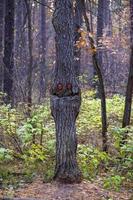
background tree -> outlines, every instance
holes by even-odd
[[[132,100],[133,88],[133,1],[131,0],[130,1],[130,52],[131,50],[130,55],[130,65],[129,70],[128,81],[127,85],[126,94],[125,104],[124,113],[122,125],[123,128],[129,125],[130,125],[131,113]]]
[[[82,10],[82,4],[81,0],[76,0],[75,7],[74,23],[75,29],[74,35],[75,39],[74,57],[75,66],[75,70],[77,79],[78,79],[80,75],[81,61],[81,51],[79,47],[78,49],[76,45],[77,41],[79,41],[81,36],[80,31],[80,29],[82,25],[83,20],[82,17],[83,17]]]
[[[97,39],[97,43],[98,57],[98,61],[101,68],[101,73],[103,70],[103,59],[102,44],[103,33],[104,25],[104,19],[105,21],[104,14],[104,9],[105,1],[103,0],[98,0],[98,6],[97,21],[97,35],[96,33]],[[101,96],[100,95],[99,86],[100,88],[99,84],[99,80],[97,80],[97,76],[96,78],[95,85],[97,91],[96,96],[97,97]],[[97,70],[96,72],[94,68],[94,73],[95,77],[97,74],[98,77]]]
[[[2,91],[3,87],[3,42],[4,30],[3,32],[4,24],[4,0],[0,1],[0,91]]]
[[[5,97],[5,102],[8,103],[13,103],[13,73],[14,59],[13,61],[14,55],[13,51],[14,45],[14,8],[15,4],[14,0],[5,0],[5,20],[4,37],[4,55],[3,59],[4,65],[4,91],[7,95],[6,99]]]
[[[40,100],[45,98],[46,92],[46,74],[47,70],[46,65],[46,7],[44,6],[46,3],[46,1],[45,0],[41,0],[40,9],[40,88],[39,86],[40,90]]]
[[[92,57],[94,68],[97,74],[99,83],[99,93],[101,100],[101,110],[102,126],[102,143],[103,151],[108,152],[108,148],[107,141],[108,143],[107,136],[107,119],[106,102],[106,98],[105,93],[104,82],[101,68],[102,68],[101,64],[102,64],[101,60],[99,61],[98,53],[96,48],[94,40],[91,34],[90,24],[86,13],[85,1],[82,1],[82,7],[85,21],[88,33],[88,36],[91,49],[92,53]]]
[[[30,9],[31,3],[30,5],[30,0],[25,0],[25,2],[27,13],[27,17],[28,33],[28,46],[29,56],[29,60],[27,74],[27,93],[28,109],[29,107],[28,113],[30,117],[31,108],[32,104],[32,80],[33,64],[33,45],[32,30],[31,12],[31,7]]]

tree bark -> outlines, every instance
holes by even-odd
[[[7,97],[5,99],[5,103],[13,103],[13,70],[14,62],[13,58],[14,58],[13,54],[14,40],[14,0],[5,0],[5,25],[4,36],[5,34],[4,43],[4,56],[3,60],[4,66],[4,91],[7,95]]]
[[[81,62],[80,58],[81,56],[81,52],[80,48],[77,48],[76,44],[79,40],[81,36],[80,31],[79,33],[79,29],[80,29],[82,25],[82,20],[83,22],[82,18],[83,14],[82,16],[82,3],[81,1],[83,0],[76,0],[75,7],[75,14],[74,18],[75,34],[74,32],[75,40],[74,55],[74,59],[75,65],[74,63],[75,69],[75,71],[77,79],[79,78],[80,72],[80,68]]]
[[[29,117],[30,117],[32,102],[32,80],[33,64],[33,47],[32,32],[32,26],[31,15],[30,0],[25,0],[25,3],[27,12],[27,16],[28,32],[28,42],[29,58],[27,79],[28,94],[27,96],[28,106],[28,113]]]
[[[130,1],[130,21],[131,25],[130,29],[131,45],[130,63],[130,67],[129,71],[128,80],[126,92],[125,106],[124,111],[122,126],[123,128],[129,125],[130,125],[131,111],[132,101],[133,85],[133,1],[131,0]],[[126,139],[126,135],[125,137],[122,139]]]
[[[103,147],[103,151],[108,152],[107,135],[107,118],[106,103],[106,99],[104,86],[103,75],[102,77],[101,66],[98,57],[97,53],[97,49],[96,49],[93,37],[90,36],[91,31],[89,21],[87,16],[86,13],[85,1],[83,0],[82,2],[82,6],[85,22],[89,35],[88,37],[92,51],[92,57],[94,68],[97,74],[99,82],[99,93],[101,100],[101,110],[102,126],[102,135]]]
[[[23,15],[23,7],[24,1],[20,0],[21,1],[16,1],[15,8],[15,31],[14,48],[14,102],[15,106],[18,102],[25,102],[24,99],[24,88],[25,88],[23,84],[24,78],[22,80],[22,76],[25,76],[22,71],[24,67],[24,65],[22,65],[22,60],[26,61],[22,57],[22,52],[25,51],[25,48],[23,48],[22,43],[22,37]]]
[[[78,115],[81,102],[80,89],[77,82],[76,77],[74,66],[74,23],[73,8],[73,4],[72,0],[55,0],[55,10],[53,16],[53,24],[56,34],[55,40],[56,48],[56,65],[55,67],[53,83],[51,87],[51,111],[55,121],[56,131],[56,161],[55,174],[54,178],[61,182],[69,183],[80,182],[81,180],[81,173],[78,167],[76,156],[77,145],[76,132],[75,122]]]
[[[103,67],[103,57],[102,46],[102,42],[101,42],[103,38],[104,21],[104,10],[105,0],[98,0],[98,7],[97,22],[97,46],[98,52],[97,57],[98,55],[98,61],[100,66]],[[94,86],[96,90],[96,97],[99,98],[100,96],[99,79],[98,81],[96,77],[96,81],[95,79],[94,84],[95,82]],[[94,79],[97,75],[98,76],[97,72],[94,68]],[[102,72],[102,69],[101,70]]]
[[[46,9],[44,5],[46,4],[46,0],[41,0],[40,9],[40,92],[39,103],[40,101],[40,100],[44,98],[46,94],[46,69],[47,71],[46,66]]]
[[[89,4],[90,14],[90,23],[91,33],[93,33],[93,28],[94,30],[93,25],[93,20],[92,7],[93,7],[92,4],[93,4],[91,0],[89,0]]]
[[[0,91],[3,91],[3,40],[4,36],[3,38],[4,34],[3,35],[4,32],[4,3],[5,5],[4,0],[1,0],[0,3]]]

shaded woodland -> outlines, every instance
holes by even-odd
[[[132,105],[133,87],[133,0],[12,0],[0,0],[0,198],[25,198],[75,200],[93,200],[97,199],[102,200],[132,199],[133,157],[133,109]]]

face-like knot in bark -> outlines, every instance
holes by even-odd
[[[67,91],[68,90],[72,90],[72,84],[71,83],[67,83],[66,86]]]
[[[66,86],[64,96],[72,96],[72,84],[71,83],[67,83]]]
[[[62,83],[58,83],[57,86],[57,90],[58,92],[63,90],[63,84]]]

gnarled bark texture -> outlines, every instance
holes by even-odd
[[[56,131],[56,158],[55,179],[61,182],[72,183],[81,181],[81,173],[78,167],[76,157],[77,142],[76,135],[76,131],[75,122],[78,115],[81,101],[80,90],[76,79],[76,75],[74,67],[74,27],[73,4],[73,0],[55,0],[55,11],[53,15],[53,23],[56,34],[55,40],[56,48],[56,63],[54,75],[53,82],[51,89],[51,110],[55,121]]]

